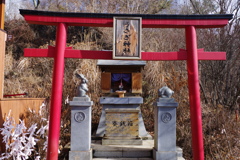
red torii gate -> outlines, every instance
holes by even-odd
[[[213,28],[224,27],[233,16],[229,14],[221,15],[162,15],[132,14],[114,14],[92,13],[74,13],[52,12],[29,10],[20,10],[20,14],[22,14],[27,22],[32,24],[47,25],[53,25],[57,26],[57,30],[56,43],[55,47],[49,46],[49,49],[24,49],[24,56],[29,57],[54,57],[54,65],[52,87],[52,94],[51,101],[49,135],[47,157],[48,160],[57,160],[58,158],[59,135],[60,131],[61,108],[62,96],[62,91],[64,72],[64,58],[96,59],[112,59],[112,51],[97,51],[75,50],[66,47],[67,26],[81,26],[104,27],[113,27],[113,17],[142,17],[142,28],[185,28],[186,40],[186,50],[181,50],[177,52],[142,52],[142,60],[187,60],[188,80],[190,107],[190,112],[192,136],[192,141],[193,155],[195,160],[204,160],[204,150],[202,130],[202,120],[200,100],[200,95],[198,69],[198,60],[226,60],[226,52],[206,52],[202,49],[197,49],[197,45],[196,28]]]

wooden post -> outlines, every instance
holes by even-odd
[[[4,25],[5,11],[5,0],[0,0],[0,16],[1,14],[0,25],[1,29],[4,29]]]
[[[4,98],[3,97],[3,93],[4,79],[4,67],[5,51],[5,45],[6,37],[6,33],[5,31],[1,29],[0,32],[0,99]]]
[[[0,38],[0,99],[4,98],[3,97],[3,91],[4,75],[4,66],[5,52],[5,48],[6,32],[2,29],[4,29],[4,25],[5,9],[5,0],[0,0],[0,25],[1,29]]]

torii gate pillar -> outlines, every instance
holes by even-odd
[[[49,130],[47,159],[49,160],[53,160],[58,159],[58,153],[59,139],[60,129],[61,115],[62,95],[63,86],[64,70],[64,56],[66,45],[67,32],[67,28],[66,24],[62,23],[59,23],[57,27],[57,31],[56,44],[55,48],[56,48],[54,56],[54,66],[52,84],[52,93],[51,102],[49,128],[53,128]]]
[[[189,93],[190,108],[190,112],[192,136],[192,147],[193,151],[198,151],[197,154],[193,154],[194,158],[194,160],[203,160],[204,158],[203,136],[202,129],[202,120],[200,94],[198,66],[198,58],[197,45],[196,30],[194,26],[187,26],[185,29],[186,35],[186,39],[187,59],[188,81]]]

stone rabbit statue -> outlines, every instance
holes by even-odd
[[[158,93],[159,97],[164,98],[171,98],[171,97],[174,92],[175,91],[173,91],[169,88],[166,86],[163,87],[158,90]]]
[[[86,93],[88,90],[88,84],[87,86],[88,81],[83,74],[79,74],[77,73],[75,74],[77,78],[81,79],[81,82],[77,88],[77,94],[76,92],[77,95],[75,96],[80,97],[88,97],[88,95],[86,95]]]

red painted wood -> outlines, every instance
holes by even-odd
[[[88,59],[112,59],[112,51],[99,51],[83,50],[69,50],[67,48],[65,52],[66,58],[73,58]]]
[[[112,51],[100,51],[82,50],[78,50],[66,49],[65,52],[65,58],[69,58],[90,59],[106,59],[104,60],[112,59]],[[161,60],[187,60],[187,54],[186,50],[180,49],[180,51],[178,52],[142,52],[142,60],[158,61]],[[52,48],[46,49],[36,49],[28,48],[24,49],[24,56],[27,57],[54,57],[54,48],[50,47]],[[198,60],[226,60],[226,52],[206,52],[205,53],[203,49],[198,49]]]
[[[184,52],[142,52],[141,59],[144,60],[149,60],[153,61],[162,60],[186,60],[187,58],[186,52],[182,51]]]
[[[15,96],[28,95],[28,93],[23,93],[21,94],[16,94],[4,95],[2,96],[5,97]]]
[[[198,60],[226,60],[226,52],[209,52],[199,51],[198,54]]]
[[[54,57],[54,53],[55,49],[43,49],[29,48],[25,48],[24,51],[24,57],[49,57],[53,58]]]
[[[142,27],[145,28],[184,28],[187,26],[192,25],[196,27],[197,28],[212,28],[221,27],[225,26],[228,22],[228,20],[215,20],[211,19],[205,20],[177,20],[173,19],[169,20],[155,19],[143,19],[142,22]]]
[[[100,18],[80,17],[60,17],[52,16],[32,15],[24,15],[25,20],[29,23],[33,24],[48,25],[56,25],[59,23],[65,23],[69,26],[82,26],[101,27],[113,27],[113,19],[111,18]],[[183,28],[190,25],[190,26],[193,25],[198,28],[212,28],[221,27],[225,26],[228,22],[228,19],[198,19],[193,20],[173,19],[142,19],[142,28]]]
[[[52,79],[52,93],[51,100],[50,117],[49,126],[48,141],[47,156],[47,160],[58,160],[59,136],[60,134],[61,110],[62,102],[62,96],[64,72],[64,56],[66,45],[67,31],[67,27],[64,23],[59,23],[57,27],[57,31],[56,44],[55,50],[53,47],[49,47],[49,50],[53,50],[54,56],[53,81]]]
[[[68,24],[68,26],[84,26],[101,27],[112,27],[113,25],[113,19],[101,18],[97,18],[79,17],[61,17],[51,16],[33,15],[24,15],[25,20],[29,23],[34,24],[52,25],[56,25],[59,23],[64,23]]]
[[[204,160],[204,148],[203,141],[202,120],[201,104],[200,99],[200,88],[199,83],[198,66],[197,45],[196,30],[194,26],[189,26],[185,28],[186,36],[186,47],[188,52],[187,53],[187,60],[188,80],[189,95],[190,107],[190,111],[192,138],[192,144],[193,156],[194,160]]]

